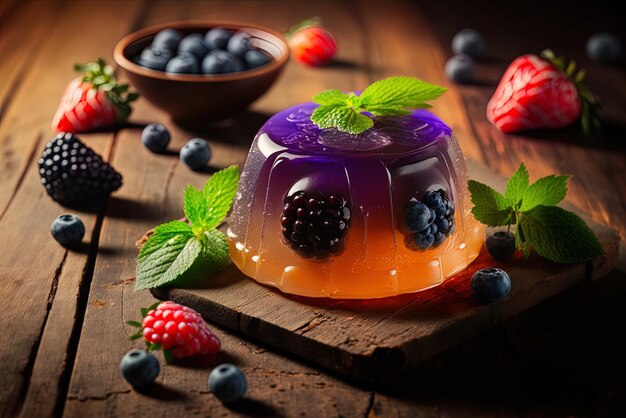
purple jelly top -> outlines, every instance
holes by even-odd
[[[272,116],[259,131],[259,135],[266,134],[276,144],[298,154],[329,154],[351,156],[364,155],[402,155],[415,152],[438,145],[447,147],[447,141],[452,133],[451,128],[435,115],[425,110],[417,110],[407,116],[374,118],[374,126],[361,134],[355,135],[342,132],[334,128],[328,129],[320,129],[310,119],[311,114],[318,105],[311,102],[306,102],[286,109]]]

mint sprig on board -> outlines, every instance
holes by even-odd
[[[516,233],[516,247],[528,255],[531,248],[544,258],[561,263],[570,264],[589,260],[597,256],[604,255],[604,251],[593,232],[578,215],[556,206],[566,197],[569,176],[550,175],[539,179],[531,185],[526,167],[524,162],[508,180],[504,195],[485,184],[472,180],[467,183],[473,205],[472,212],[476,219],[487,226],[494,227],[515,225]]]
[[[359,134],[372,127],[374,123],[372,116],[379,117],[409,115],[414,109],[423,109],[432,107],[425,102],[439,98],[447,89],[415,78],[403,76],[397,76],[378,81],[370,85],[358,97],[354,92],[346,93],[335,89],[322,91],[313,97],[312,101],[320,105],[311,116],[311,120],[321,129],[334,128],[352,134]]]
[[[143,244],[137,259],[135,291],[169,285],[193,285],[197,280],[209,277],[226,267],[230,261],[228,248],[224,234],[215,229],[223,220],[229,211],[236,193],[239,177],[238,166],[231,166],[214,174],[206,183],[203,189],[199,190],[190,185],[186,189],[184,195],[184,212],[189,223],[175,220],[156,227],[149,239]]]

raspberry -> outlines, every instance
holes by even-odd
[[[48,142],[38,163],[41,182],[52,199],[62,204],[69,204],[107,196],[122,185],[122,176],[116,171],[97,154],[72,134],[62,132]]]
[[[324,259],[341,253],[344,248],[344,239],[349,227],[351,212],[347,202],[342,196],[336,194],[330,195],[327,199],[320,193],[314,193],[301,190],[284,197],[284,209],[281,217],[282,233],[285,241],[289,244],[295,252],[304,258],[311,258]]]
[[[188,357],[198,354],[204,355],[216,353],[220,348],[221,344],[219,339],[208,327],[201,315],[191,308],[170,301],[166,301],[159,304],[156,308],[149,311],[142,321],[143,337],[149,344],[160,344],[162,349],[169,350],[174,358],[181,358]]]

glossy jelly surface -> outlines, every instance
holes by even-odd
[[[333,129],[320,130],[309,120],[316,104],[306,103],[285,110],[273,116],[261,129],[255,138],[243,170],[229,223],[228,238],[232,260],[241,271],[261,283],[277,287],[284,292],[311,297],[350,298],[378,298],[423,290],[440,284],[447,278],[464,269],[479,255],[485,230],[473,217],[466,187],[467,181],[466,167],[458,144],[449,127],[428,111],[420,110],[404,117],[378,118],[372,128],[359,135],[346,134]],[[435,190],[448,201],[448,225],[454,225],[441,241],[425,250],[416,247],[406,220],[407,207]]]

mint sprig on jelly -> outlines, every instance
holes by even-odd
[[[231,206],[237,190],[239,175],[237,166],[231,166],[214,174],[205,184],[204,189],[198,190],[189,184],[184,195],[184,212],[188,222],[174,220],[156,227],[153,233],[143,245],[137,258],[135,291],[169,285],[192,285],[197,280],[207,278],[226,267],[230,261],[228,248],[224,234],[215,229],[225,218]]]
[[[491,227],[508,226],[516,225],[516,247],[528,256],[531,248],[544,258],[556,262],[570,264],[589,260],[597,256],[604,255],[604,251],[593,232],[578,215],[556,206],[567,195],[567,182],[571,176],[562,176],[552,175],[541,178],[530,185],[529,174],[523,162],[508,181],[504,195],[485,184],[472,180],[467,183],[473,204],[472,213],[479,222]]]
[[[354,92],[346,93],[335,89],[322,91],[313,97],[312,101],[320,105],[311,116],[311,120],[321,129],[335,128],[343,132],[354,134],[359,134],[372,127],[374,123],[372,116],[379,117],[399,116],[411,114],[412,110],[430,108],[431,106],[425,102],[439,98],[447,89],[415,78],[403,76],[397,76],[378,81],[370,85],[358,97]]]

